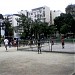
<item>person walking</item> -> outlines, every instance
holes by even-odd
[[[40,53],[41,55],[41,51],[40,40],[38,40],[38,55]]]
[[[9,42],[7,38],[5,38],[4,40],[4,44],[7,52],[8,41]]]

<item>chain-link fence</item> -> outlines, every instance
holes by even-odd
[[[41,51],[44,51],[49,52],[47,51],[56,52],[64,52],[75,53],[75,40],[73,39],[65,39],[64,42],[64,48],[62,48],[62,43],[60,39],[54,39],[52,40],[48,39],[46,40],[40,40]],[[27,51],[25,50],[30,51],[37,51],[38,49],[38,40],[22,40],[18,41],[17,51],[18,50],[24,50]]]

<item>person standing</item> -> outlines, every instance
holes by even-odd
[[[4,44],[7,52],[8,41],[9,42],[7,38],[5,38],[4,40]]]
[[[54,40],[52,36],[51,40],[51,44],[54,45]]]
[[[62,45],[62,49],[64,49],[64,37],[61,38]]]
[[[40,53],[41,55],[41,51],[40,40],[38,40],[38,55]]]
[[[14,47],[16,47],[16,37],[14,40]]]

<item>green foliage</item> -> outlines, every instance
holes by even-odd
[[[12,27],[10,22],[9,21],[8,17],[6,18],[5,19],[5,23],[4,21],[5,29],[5,36],[13,36],[13,27]]]
[[[0,15],[0,19],[3,19],[3,15],[1,13]]]
[[[0,47],[1,45],[1,26],[0,28]],[[3,20],[3,16],[4,15],[0,14],[0,19]]]
[[[22,14],[23,15],[18,16],[20,17],[17,21],[19,24],[19,30],[21,28],[22,30],[21,34],[21,38],[28,39],[32,39],[34,35],[35,40],[36,39],[41,38],[39,39],[43,38],[46,38],[52,34],[54,34],[56,31],[56,26],[53,25],[49,26],[48,27],[48,23],[44,22],[42,22],[38,19],[34,21],[33,21],[29,18]]]
[[[63,14],[62,12],[62,14],[54,19],[54,23],[59,33],[64,33],[65,34],[71,32],[73,32],[74,34],[75,30],[74,28],[75,26],[75,21],[72,16],[71,14]]]
[[[21,37],[22,37],[26,38],[24,39],[28,38],[28,37],[30,34],[31,29],[30,31],[31,28],[32,20],[26,16],[22,14],[23,15],[19,15],[19,19],[17,19],[17,21],[19,24],[19,29],[23,30],[22,31],[21,34],[22,32]]]
[[[68,25],[64,24],[66,25],[61,26],[60,31],[63,35],[64,34],[68,33]]]
[[[50,29],[50,33],[53,34],[56,32],[56,26],[52,25],[51,24],[49,31]]]

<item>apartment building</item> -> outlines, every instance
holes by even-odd
[[[52,11],[51,9],[50,14],[50,25],[54,24],[54,21],[55,17],[61,16],[60,15],[62,12],[59,10],[55,11],[57,10]]]
[[[3,36],[4,36],[4,32],[5,33],[3,28],[2,25],[2,23],[5,21],[2,19],[0,19],[0,35]]]
[[[12,23],[12,16],[14,15],[10,14],[6,14],[2,16],[5,18],[9,17],[8,18],[8,19],[11,25]],[[1,35],[4,36],[5,35],[5,31],[4,28],[1,28]]]
[[[5,18],[8,18],[8,20],[13,28],[14,28],[14,30],[13,34],[14,33],[13,37],[16,38],[17,38],[17,35],[19,37],[17,29],[15,29],[16,26],[18,26],[17,20],[15,19],[20,18],[16,15],[18,14],[7,14],[2,16]],[[4,31],[3,30],[3,32],[4,32]],[[16,35],[16,33],[17,33],[17,34]]]
[[[38,19],[43,22],[47,22],[50,23],[50,8],[46,6],[41,7],[32,9],[31,13],[30,11],[30,16],[33,21],[37,20]]]
[[[28,17],[30,16],[30,12],[27,10],[22,10],[18,12],[18,14],[22,14]]]
[[[18,14],[14,14],[10,14],[4,15],[4,17],[8,17],[9,21],[14,28],[14,38],[19,37],[19,33],[18,29],[17,29],[19,24],[18,23],[16,19],[20,18],[19,17],[18,15],[19,14],[23,14],[29,18],[30,18],[34,21],[38,19],[42,22],[47,22],[49,25],[54,24],[54,18],[61,15],[59,14],[62,12],[58,11],[53,10],[55,11],[51,11],[49,7],[45,6],[41,7],[35,8],[30,11],[24,10],[19,11],[18,13]]]
[[[2,16],[5,18],[9,18],[8,19],[10,23],[11,24],[12,24],[12,20],[13,14],[7,14]]]
[[[27,10],[22,10],[17,13],[19,14],[9,14],[3,15],[4,18],[8,18],[8,19],[10,23],[14,29],[14,30],[13,34],[14,33],[13,37],[15,38],[19,38],[20,37],[19,34],[18,28],[19,22],[18,24],[17,19],[20,17],[17,15],[21,14],[25,14],[23,15],[28,16],[28,14],[29,14]],[[4,34],[4,31],[1,32]]]

